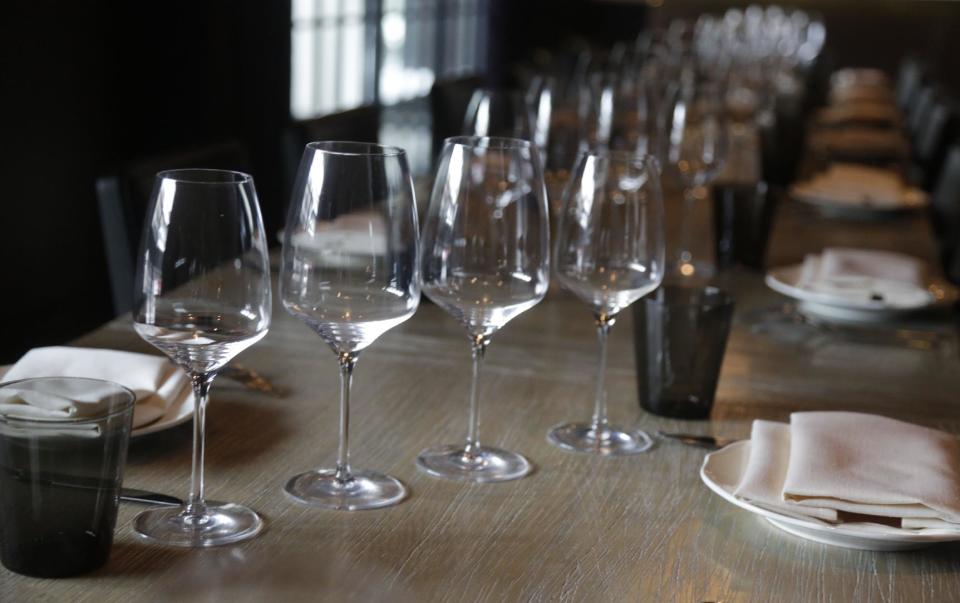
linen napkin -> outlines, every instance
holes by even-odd
[[[821,509],[833,509],[850,513],[902,519],[902,527],[929,526],[933,524],[960,528],[960,447],[956,436],[928,428],[876,415],[848,412],[808,412],[791,414],[790,459],[783,486],[783,498],[800,506]]]
[[[70,347],[47,347],[30,350],[3,377],[4,382],[27,378],[55,376],[96,378],[118,383],[132,390],[137,396],[132,428],[141,427],[160,419],[172,405],[181,403],[192,394],[189,378],[184,372],[162,357],[121,351]],[[74,402],[93,402],[87,399],[72,400],[69,391],[60,396],[39,396],[34,392],[27,393],[1,401],[0,405],[18,405],[16,409],[3,406],[0,410],[7,412],[13,411],[24,416],[70,417],[82,412],[84,405]]]
[[[878,523],[877,530],[889,529],[890,525],[913,529],[926,528],[960,529],[960,446],[955,435],[875,415],[847,412],[806,412],[791,414],[791,424],[758,420],[753,423],[747,466],[733,495],[762,507],[791,516],[833,523],[849,521]]]
[[[927,305],[933,300],[933,295],[925,286],[925,264],[916,258],[892,252],[849,248],[827,248],[819,255],[806,255],[798,283],[799,287],[840,301],[871,302],[881,302],[887,306],[895,308],[912,308]]]
[[[797,506],[784,501],[782,491],[790,457],[790,424],[755,419],[752,426],[748,462],[740,483],[734,492],[736,496],[773,511],[800,518],[816,517],[825,521],[834,522],[838,519],[835,510],[814,507],[793,509]]]

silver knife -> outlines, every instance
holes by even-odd
[[[173,506],[181,506],[185,503],[175,496],[151,492],[144,490],[129,488],[121,488],[119,497],[121,502],[125,502],[137,504]]]
[[[735,441],[734,439],[718,438],[713,436],[679,433],[670,433],[659,430],[656,432],[660,437],[674,440],[689,445],[714,450],[721,448]]]

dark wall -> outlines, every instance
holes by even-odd
[[[109,293],[93,181],[126,161],[227,138],[238,138],[251,149],[255,177],[268,229],[275,230],[281,222],[280,136],[289,119],[289,2],[263,2],[257,0],[149,3],[95,0],[81,3],[15,0],[0,7],[0,124],[0,258],[4,264],[0,313],[6,320],[0,339],[0,362],[10,362],[32,345],[65,342],[111,317]]]

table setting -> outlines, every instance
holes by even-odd
[[[101,583],[105,602],[141,586],[152,596],[200,600],[245,597],[423,600],[592,600],[597,581],[608,583],[603,600],[747,600],[755,573],[780,576],[769,595],[786,601],[816,576],[843,600],[935,588],[938,595],[960,593],[953,574],[960,554],[960,421],[956,420],[957,348],[937,348],[953,325],[957,288],[941,277],[926,215],[927,197],[892,170],[848,162],[849,156],[900,156],[904,150],[889,77],[876,69],[841,69],[830,77],[829,105],[814,118],[825,128],[807,141],[807,157],[837,156],[825,169],[778,191],[762,173],[759,129],[776,117],[776,99],[805,82],[823,31],[804,13],[754,7],[671,27],[664,39],[616,52],[569,78],[581,112],[561,112],[579,150],[551,143],[551,74],[541,74],[526,93],[478,87],[464,117],[463,134],[445,139],[428,186],[414,178],[402,147],[364,142],[315,140],[303,148],[278,249],[269,249],[253,177],[245,172],[192,168],[158,172],[139,246],[133,311],[70,343],[31,349],[0,375],[0,588],[25,597],[42,591],[61,599]],[[899,343],[910,352],[887,363]]]

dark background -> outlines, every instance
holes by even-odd
[[[31,346],[65,342],[111,318],[112,312],[93,181],[125,161],[233,137],[248,146],[268,233],[280,229],[286,199],[281,147],[284,129],[289,125],[290,3],[284,0],[252,0],[145,3],[113,1],[65,2],[13,0],[0,7],[0,255],[3,268],[0,313],[6,320],[0,334],[0,362],[11,362]],[[955,94],[959,89],[960,3],[892,0],[877,2],[793,2],[789,4],[822,12],[828,27],[828,55],[834,65],[880,66],[892,72],[907,51],[925,57]],[[724,10],[725,2],[665,2],[666,8],[650,8],[643,2],[584,0],[491,0],[488,81],[506,81],[512,63],[529,56],[535,48],[556,46],[575,34],[599,44],[633,38],[646,23],[664,22],[672,16]]]

